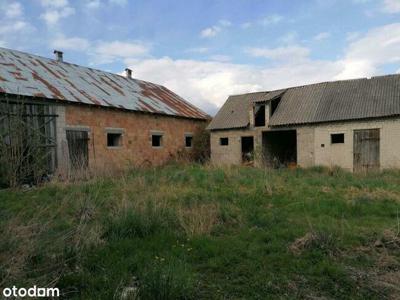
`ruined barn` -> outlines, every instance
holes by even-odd
[[[55,51],[56,59],[49,59],[18,51],[0,48],[0,132],[3,149],[2,155],[11,155],[12,159],[24,160],[18,163],[19,173],[38,161],[42,161],[48,174],[58,169],[68,169],[94,167],[140,165],[159,165],[180,152],[191,152],[193,134],[204,125],[208,116],[199,109],[165,87],[152,83],[133,78],[131,70],[127,69],[125,76],[81,66],[63,61],[63,52]]]
[[[362,79],[321,83],[272,91],[230,96],[208,127],[211,132],[211,161],[216,164],[238,164],[251,162],[277,168],[284,167],[338,166],[351,171],[363,171],[393,168],[400,168],[400,74]]]

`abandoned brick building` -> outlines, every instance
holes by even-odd
[[[351,171],[394,168],[400,168],[400,75],[387,75],[373,78],[321,83],[273,91],[230,96],[208,127],[211,132],[211,159],[214,164],[239,164],[248,160],[274,167],[293,166],[309,167],[319,165],[331,167],[338,166]]]
[[[3,136],[3,142],[8,142],[7,116],[10,117],[10,106],[23,103],[24,109],[23,119],[30,122],[29,126],[39,131],[43,139],[42,146],[47,149],[48,166],[51,172],[58,168],[71,167],[116,165],[120,166],[148,164],[161,164],[180,151],[191,151],[193,134],[201,127],[206,125],[207,115],[197,108],[163,86],[132,78],[132,71],[126,68],[126,77],[65,62],[61,51],[54,51],[56,59],[49,59],[13,50],[0,48],[0,99],[3,104],[0,119],[0,126]]]

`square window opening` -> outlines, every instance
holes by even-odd
[[[338,134],[331,134],[331,144],[343,144],[344,142],[344,134],[342,133]]]
[[[220,138],[220,145],[223,146],[228,146],[229,144],[229,138],[225,137],[226,138]]]
[[[107,146],[110,147],[120,147],[122,144],[122,134],[120,133],[107,133]]]
[[[152,137],[152,147],[161,147],[162,145],[162,135],[158,134],[153,134]]]
[[[193,136],[191,136],[187,135],[186,137],[185,135],[185,147],[187,148],[191,148],[193,144]]]

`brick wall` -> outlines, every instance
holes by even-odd
[[[178,150],[190,151],[190,149],[185,149],[185,134],[190,133],[195,133],[197,129],[205,124],[205,120],[197,120],[164,116],[159,116],[148,114],[122,111],[91,106],[65,105],[65,123],[66,129],[71,128],[81,128],[89,132],[89,166],[93,167],[114,166],[138,165],[150,163],[156,165],[161,164],[177,153]],[[122,130],[122,142],[120,147],[107,147],[107,132],[113,129]],[[151,131],[163,132],[163,140],[162,147],[156,148],[152,147],[151,140]]]

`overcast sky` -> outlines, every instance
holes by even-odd
[[[180,1],[144,0],[139,1],[117,0],[0,0],[0,46],[51,57],[53,49],[63,50],[66,61],[118,73],[128,67],[132,68],[134,77],[164,85],[209,113],[214,114],[230,94],[268,90],[322,81],[363,77],[393,73],[400,73],[400,0],[272,0]]]

